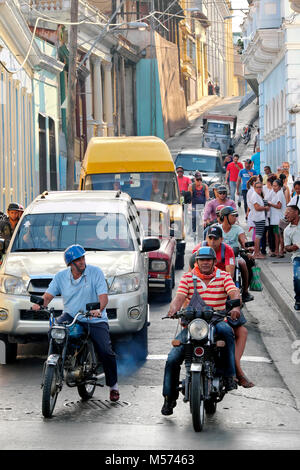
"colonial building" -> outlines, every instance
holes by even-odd
[[[266,164],[271,166],[272,170],[276,171],[283,161],[289,161],[292,175],[297,176],[300,169],[300,125],[297,105],[300,101],[300,21],[299,17],[292,8],[299,8],[300,2],[284,0],[261,0],[251,2],[249,12],[243,24],[244,50],[242,57],[245,67],[245,77],[253,89],[257,91],[259,98],[259,115],[261,162],[261,170]]]
[[[59,111],[58,94],[58,78],[63,66],[55,57],[55,52],[42,42],[32,42],[32,36],[24,17],[16,4],[13,0],[0,1],[0,160],[0,207],[3,212],[11,201],[19,202],[25,206],[42,190],[47,188],[58,189],[58,115]]]

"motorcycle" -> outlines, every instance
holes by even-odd
[[[44,364],[42,378],[42,413],[45,418],[51,418],[55,407],[58,395],[62,389],[64,381],[68,387],[77,387],[78,393],[82,400],[87,400],[93,397],[96,386],[104,386],[104,374],[102,366],[98,361],[94,347],[89,332],[89,322],[86,330],[79,324],[79,318],[89,318],[91,310],[95,310],[100,308],[100,303],[91,303],[86,305],[86,312],[78,312],[71,323],[64,322],[60,324],[55,324],[54,311],[53,307],[50,310],[42,309],[49,314],[49,325],[50,323],[48,357]],[[31,295],[30,302],[43,306],[43,298]]]
[[[226,301],[226,312],[215,311],[212,307],[206,306],[200,311],[191,307],[188,307],[177,312],[172,318],[175,318],[180,319],[182,324],[188,328],[187,333],[187,339],[184,345],[185,378],[180,383],[179,389],[184,396],[183,402],[190,402],[190,411],[192,415],[193,428],[195,432],[201,432],[204,426],[205,414],[213,415],[216,411],[217,405],[224,397],[226,393],[223,376],[218,369],[218,365],[221,361],[221,351],[226,345],[224,341],[217,338],[215,332],[215,326],[219,321],[223,321],[234,307],[240,306],[240,299]],[[172,341],[174,347],[182,345],[180,340],[176,339]],[[162,319],[170,318],[167,316]]]
[[[242,249],[238,247],[234,247],[233,249],[235,257],[235,263],[234,282],[235,284],[240,290],[242,294],[243,289],[242,286],[242,278],[241,271],[239,263],[239,260],[242,258],[246,260],[247,254],[252,253],[252,249],[254,246],[254,242],[250,241],[245,243],[245,249]],[[252,275],[248,268],[249,280],[249,285],[251,280]]]
[[[249,126],[245,126],[243,129],[242,138],[243,142],[245,145],[250,141],[251,137],[251,127],[252,127],[250,124]]]

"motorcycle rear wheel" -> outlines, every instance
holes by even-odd
[[[59,379],[59,374],[58,365],[47,365],[45,372],[43,389],[42,398],[42,413],[45,418],[51,418],[54,410],[58,394],[60,390],[58,385]]]
[[[204,403],[204,394],[203,377],[201,373],[197,372],[192,372],[191,381],[191,398],[190,396],[191,406],[192,419],[194,430],[195,432],[199,432],[203,430],[205,412]]]
[[[94,347],[92,341],[88,341],[82,354],[82,359],[86,364],[86,368],[89,373],[92,374],[94,365],[96,363],[96,359]],[[84,383],[77,385],[78,394],[84,402],[85,401],[90,399],[93,397],[96,387],[96,382],[94,383]]]

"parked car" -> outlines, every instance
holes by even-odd
[[[146,201],[135,201],[136,206],[146,235],[153,237],[159,237],[160,241],[160,248],[149,253],[149,294],[164,294],[163,301],[170,302],[172,298],[172,290],[175,284],[176,239],[170,235],[170,215],[168,207],[163,204]]]
[[[135,205],[130,196],[120,191],[68,191],[44,193],[33,201],[25,211],[13,236],[0,269],[0,338],[6,347],[6,362],[14,360],[17,354],[17,343],[39,341],[48,334],[49,323],[45,312],[36,312],[31,309],[30,294],[43,295],[55,274],[65,267],[63,253],[66,248],[75,243],[82,245],[86,252],[86,263],[101,267],[107,280],[109,301],[107,307],[111,336],[119,340],[138,343],[141,347],[143,359],[147,354],[148,299],[148,252],[159,248],[159,238],[146,238]],[[62,313],[62,299],[58,296],[49,305],[55,309],[55,317]]]
[[[207,184],[209,187],[218,184],[224,183],[225,179],[225,170],[223,166],[223,161],[221,153],[219,150],[204,148],[196,148],[192,149],[185,149],[180,151],[175,158],[175,166],[182,166],[184,170],[184,175],[190,177],[192,182],[194,173],[198,169],[201,173],[203,178],[203,182]]]

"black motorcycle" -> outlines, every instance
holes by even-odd
[[[184,396],[184,402],[190,402],[190,409],[194,430],[198,432],[202,431],[205,417],[205,413],[211,415],[216,412],[217,405],[224,397],[226,393],[222,371],[222,365],[221,350],[226,346],[225,341],[221,340],[216,336],[215,329],[216,324],[224,319],[234,307],[240,306],[240,299],[235,300],[227,300],[226,305],[226,311],[222,312],[214,310],[212,307],[206,306],[200,311],[190,307],[183,309],[175,314],[172,318],[175,318],[180,319],[182,325],[188,327],[187,339],[184,344],[185,360],[185,377],[180,384],[179,389]],[[174,347],[182,345],[180,341],[176,339],[172,341]],[[167,316],[162,318],[171,318]]]
[[[78,312],[71,323],[64,322],[60,324],[55,324],[54,313],[54,309],[42,309],[49,314],[50,324],[48,357],[44,364],[41,388],[43,389],[42,398],[42,413],[45,418],[50,418],[53,413],[57,399],[59,393],[62,389],[64,381],[68,387],[77,387],[78,392],[82,400],[87,400],[93,397],[96,386],[104,386],[104,375],[102,367],[97,358],[95,350],[89,332],[89,324],[87,321],[87,329],[84,328],[79,324],[80,318],[89,318],[91,310],[95,310],[100,308],[100,303],[91,303],[86,305],[87,312]],[[31,295],[30,302],[43,306],[43,298]]]

